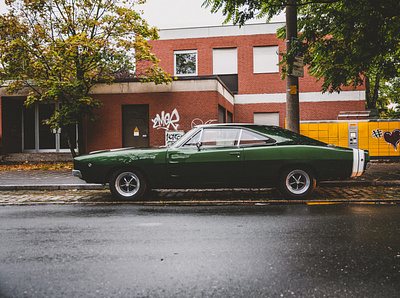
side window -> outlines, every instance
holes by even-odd
[[[174,51],[174,75],[177,76],[196,76],[197,74],[197,50],[187,50],[185,51]]]
[[[202,145],[205,146],[213,146],[228,147],[237,146],[238,142],[239,134],[240,130],[238,129],[204,129],[203,134],[202,141]]]
[[[200,139],[201,133],[201,129],[200,131],[190,138],[187,142],[182,145],[182,147],[187,147],[196,146]]]
[[[277,142],[276,141],[266,136],[249,131],[243,129],[242,134],[240,140],[240,146],[253,146],[270,144],[274,144]]]

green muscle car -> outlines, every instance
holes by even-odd
[[[170,147],[152,148],[125,148],[95,152],[75,158],[73,174],[90,183],[109,183],[111,193],[116,197],[122,199],[137,200],[145,198],[146,193],[152,188],[190,188],[277,187],[285,198],[299,198],[307,196],[315,189],[317,181],[336,179],[345,179],[362,175],[369,165],[369,152],[365,150],[336,147],[275,126],[248,124],[212,124],[196,126]]]

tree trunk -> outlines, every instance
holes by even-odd
[[[380,80],[380,76],[378,75],[376,75],[375,80],[374,91],[372,99],[372,103],[373,107],[371,108],[375,109],[378,108],[377,105],[378,97],[379,93],[379,89],[380,85],[379,84]]]
[[[289,74],[286,78],[286,107],[287,129],[297,133],[299,133],[300,129],[299,92],[299,82],[298,77]],[[286,5],[286,50],[288,54],[291,49],[291,45],[293,38],[297,38],[297,6],[293,4],[294,5]],[[294,1],[291,2],[294,3]]]
[[[72,155],[73,159],[74,158],[76,157],[75,146],[75,138],[74,131],[73,127],[69,125],[69,126],[64,127],[63,129],[65,129],[66,133],[68,146]]]
[[[86,151],[85,144],[83,136],[83,119],[82,116],[79,120],[78,125],[78,145],[79,155],[81,155],[85,153]]]
[[[368,76],[365,76],[365,84],[366,107],[367,109],[371,109],[372,108],[371,105],[371,94],[370,85],[370,81]]]

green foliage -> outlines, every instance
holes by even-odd
[[[283,1],[274,0],[205,0],[203,6],[211,7],[213,12],[221,9],[226,18],[226,22],[231,21],[242,26],[247,20],[255,18],[266,18],[267,22],[271,17],[283,11],[287,5],[297,5],[298,15],[298,30],[301,43],[297,45],[304,55],[304,62],[309,65],[308,72],[322,82],[322,91],[341,91],[344,85],[356,87],[363,84],[366,80],[371,83],[366,86],[367,102],[367,108],[377,108],[383,101],[378,99],[379,83],[395,77],[399,77],[400,49],[400,2],[396,0],[387,0],[383,1],[369,0],[290,0]],[[295,46],[290,52],[282,54],[281,65],[289,65],[283,68],[283,78],[293,62],[297,51]],[[278,37],[285,39],[285,28],[278,30]]]
[[[380,100],[389,104],[389,103],[394,104],[400,105],[400,77],[396,77],[382,82],[381,81],[380,94]]]
[[[380,118],[389,119],[400,119],[400,109],[399,111],[400,103],[400,76],[392,79],[381,82],[380,92],[379,97],[379,101],[385,103],[385,106],[389,106],[389,108],[380,113]]]
[[[303,2],[309,2],[302,0],[299,1],[295,0],[282,1],[276,0],[263,0],[265,1],[257,0],[204,0],[203,6],[207,7],[211,7],[211,11],[214,13],[222,9],[223,14],[226,18],[225,23],[232,21],[236,24],[244,25],[247,20],[253,19],[257,19],[266,18],[268,22],[274,15],[281,13],[289,2],[300,4]]]
[[[48,121],[52,129],[62,128],[77,124],[85,115],[94,121],[96,117],[94,111],[100,106],[100,102],[90,97],[90,90],[98,82],[112,83],[115,79],[121,77],[138,78],[144,81],[152,81],[158,84],[171,82],[171,78],[158,65],[159,60],[152,54],[148,40],[158,39],[157,29],[149,26],[139,13],[133,9],[135,5],[145,1],[101,0],[6,0],[11,9],[8,14],[0,16],[0,81],[7,83],[7,92],[11,94],[28,87],[30,92],[24,105],[30,106],[37,102],[59,102],[61,107]]]
[[[397,75],[399,62],[400,22],[400,3],[396,0],[389,0],[380,2],[373,0],[344,0],[333,3],[312,4],[301,8],[299,12],[299,30],[305,46],[305,62],[310,65],[309,70],[317,79],[323,79],[322,91],[340,91],[344,85],[356,87],[363,84],[366,75],[373,81],[390,78]]]

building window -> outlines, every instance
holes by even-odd
[[[233,123],[233,114],[231,112],[227,111],[227,118],[226,122],[229,123]]]
[[[224,83],[234,94],[238,93],[238,67],[237,52],[237,48],[225,48],[221,49],[213,49],[213,74],[219,76]]]
[[[273,112],[257,113],[258,112],[254,113],[254,122],[255,124],[268,125],[272,125],[279,126],[279,112]]]
[[[262,46],[260,47],[253,47],[253,72],[257,74],[258,73],[279,73],[279,65],[278,67],[279,60],[279,56],[278,54],[279,50],[279,46]]]
[[[226,123],[226,109],[219,105],[218,106],[218,123]]]
[[[237,61],[237,49],[235,48],[230,48],[226,49],[213,49],[213,74],[218,75],[233,74],[237,74],[238,72]]]
[[[185,51],[174,51],[174,62],[175,76],[193,76],[197,75],[197,50],[187,50]]]

